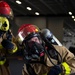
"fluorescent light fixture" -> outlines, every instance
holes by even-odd
[[[69,15],[72,15],[72,12],[69,12]]]
[[[39,15],[39,13],[37,12],[34,13],[37,15]]]
[[[75,22],[75,19],[74,20]]]
[[[71,17],[74,18],[74,16]]]
[[[29,7],[27,7],[27,10],[33,10]]]
[[[17,4],[21,4],[21,1],[17,0],[16,1]]]

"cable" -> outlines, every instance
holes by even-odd
[[[62,62],[62,57],[58,51],[54,48],[45,36],[40,33],[43,40],[46,44],[49,49],[51,49],[51,48],[55,51],[57,51],[55,52],[59,55],[60,59],[60,63],[57,64],[60,65]],[[50,61],[53,65],[57,65],[53,63],[49,54],[47,50],[45,50],[46,53]],[[57,61],[59,62],[59,60]]]

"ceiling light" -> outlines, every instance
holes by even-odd
[[[21,4],[21,1],[17,0],[16,1],[17,4]]]
[[[74,18],[74,16],[71,17]]]
[[[75,19],[74,20],[75,22]]]
[[[33,10],[29,7],[27,7],[28,10]]]
[[[69,15],[72,15],[72,12],[69,12]]]
[[[37,15],[39,15],[39,13],[37,12],[34,13]]]

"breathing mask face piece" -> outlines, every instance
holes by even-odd
[[[26,50],[27,55],[26,58],[29,59],[38,59],[40,57],[44,56],[44,47],[40,44],[36,42],[32,41],[31,41],[27,43],[28,47],[28,50]]]

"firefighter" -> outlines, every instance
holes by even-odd
[[[24,57],[24,63],[25,61],[22,71],[22,75],[69,75],[74,73],[75,75],[75,57],[66,47],[57,45],[50,44],[44,35],[42,34],[37,26],[30,24],[25,24],[21,26],[18,31],[19,32],[18,35],[22,42],[23,50],[22,48]]]
[[[12,10],[8,3],[4,1],[0,1],[0,16],[4,16],[10,19],[13,19],[14,17],[13,11]]]
[[[5,17],[0,17],[0,75],[10,75],[9,67],[8,56],[11,54],[15,53],[17,51],[17,47],[15,43],[12,41],[14,41],[13,38],[14,37],[13,34],[12,34],[10,29],[9,28],[9,20]]]
[[[0,1],[0,75],[10,75],[9,63],[9,59],[8,59],[10,55],[15,53],[16,51],[17,53],[17,47],[15,43],[15,38],[10,28],[12,23],[10,22],[12,21],[14,16],[12,10],[7,2],[3,1]]]

